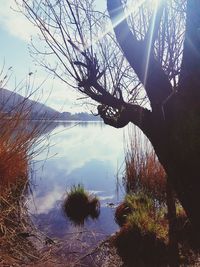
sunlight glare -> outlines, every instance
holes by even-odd
[[[157,8],[159,3],[160,3],[160,0],[152,0],[152,4],[153,8]]]
[[[85,49],[87,49],[91,46],[97,44],[98,42],[99,41],[104,38],[107,34],[113,30],[113,27],[115,27],[121,23],[124,19],[128,18],[128,16],[129,16],[143,4],[148,0],[138,0],[136,4],[132,5],[132,7],[129,6],[128,11],[124,12],[123,15],[116,17],[114,24],[109,23],[111,24],[106,28],[107,29],[103,32],[92,41],[92,43],[91,43],[86,46],[85,45]],[[158,0],[153,0],[156,1],[160,1]],[[117,11],[116,9],[115,11]]]
[[[147,80],[148,72],[149,68],[149,64],[151,51],[153,39],[153,35],[155,26],[156,18],[159,5],[161,1],[162,0],[153,0],[152,2],[154,9],[152,17],[152,22],[150,26],[150,33],[149,37],[147,50],[146,57],[145,65],[144,80],[144,87],[145,87]]]
[[[87,49],[92,46],[96,44],[102,39],[104,38],[104,36],[113,30],[113,27],[115,27],[118,25],[125,19],[129,16],[142,5],[149,0],[140,0],[135,4],[129,5],[125,13],[124,11],[123,14],[117,16],[114,23],[109,25],[104,32],[103,32],[98,36],[89,44],[84,47],[84,49]],[[149,64],[150,57],[152,44],[153,39],[153,35],[158,7],[161,1],[164,1],[162,0],[153,0],[149,2],[153,7],[152,23],[151,24],[150,29],[150,33],[148,42],[148,46],[146,54],[145,68],[144,73],[144,83],[143,81],[144,86],[145,86],[147,79]]]

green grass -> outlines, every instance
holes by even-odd
[[[67,194],[68,194],[68,198],[72,197],[81,196],[87,198],[89,197],[89,195],[87,191],[85,189],[83,185],[79,184],[77,185],[72,185],[70,189]]]
[[[157,208],[157,203],[151,198],[142,192],[138,192],[133,194],[127,194],[123,202],[116,210],[115,218],[117,222],[121,223],[121,228],[119,232],[113,237],[113,242],[119,254],[128,266],[139,266],[139,262],[144,262],[144,266],[148,266],[147,263],[151,266],[157,266],[156,264],[160,262],[162,263],[166,262],[167,252],[168,228],[168,222],[165,217],[165,211],[162,207]]]
[[[116,221],[118,222],[122,218],[123,224],[120,226],[125,225],[129,228],[138,228],[143,234],[147,233],[151,233],[155,234],[158,238],[162,239],[167,242],[168,234],[168,223],[165,217],[167,210],[165,206],[160,207],[156,206],[155,202],[149,197],[141,192],[133,194],[127,194],[123,203],[122,202],[123,207],[127,207],[127,209],[123,208],[120,215],[120,207],[116,213]]]

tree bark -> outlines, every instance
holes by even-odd
[[[192,105],[187,98],[183,97],[179,94],[173,98],[174,103],[169,103],[168,110],[166,109],[166,116],[164,121],[159,123],[161,130],[156,122],[154,130],[149,138],[150,139],[158,157],[161,163],[165,169],[168,176],[173,187],[195,230],[197,240],[200,242],[200,218],[199,214],[200,210],[199,206],[200,200],[200,175],[199,171],[200,155],[200,106]],[[189,106],[186,106],[188,102]]]
[[[167,178],[166,199],[168,211],[169,232],[169,255],[170,267],[178,267],[179,265],[179,255],[178,242],[176,232],[176,201],[172,187],[168,177]]]

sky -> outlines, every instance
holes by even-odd
[[[34,91],[38,87],[40,87],[36,94],[32,96],[33,100],[35,98],[60,111],[69,111],[73,113],[83,111],[89,111],[88,107],[81,105],[81,102],[77,100],[81,95],[71,89],[65,84],[57,79],[54,79],[47,74],[44,69],[37,65],[29,53],[28,46],[30,45],[31,35],[33,38],[37,34],[37,30],[23,15],[16,11],[16,7],[15,0],[0,0],[1,5],[0,14],[0,70],[4,67],[4,75],[11,66],[12,68],[12,75],[5,87],[10,90],[13,90],[17,87],[18,92],[25,96],[26,90],[24,83],[27,79],[31,79],[31,83]],[[105,0],[100,2],[98,1],[97,7],[99,8],[105,7]],[[28,74],[32,71],[34,74],[30,76]],[[45,83],[41,86],[40,86],[43,82]]]

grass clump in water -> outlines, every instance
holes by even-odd
[[[83,185],[79,184],[77,185],[73,185],[70,190],[67,193],[66,199],[64,201],[63,208],[64,212],[71,221],[78,225],[84,224],[85,218],[86,220],[89,216],[93,219],[98,218],[98,217],[100,213],[100,203],[97,197],[91,194],[84,189]]]
[[[113,242],[116,247],[119,254],[122,258],[124,262],[128,264],[131,262],[137,265],[142,260],[144,264],[149,263],[153,264],[158,263],[163,263],[167,261],[166,257],[167,253],[168,224],[165,218],[165,212],[167,211],[160,207],[158,208],[155,203],[152,199],[142,192],[131,194],[127,194],[123,202],[116,210],[115,217],[116,222],[121,226],[120,231],[113,237]]]

